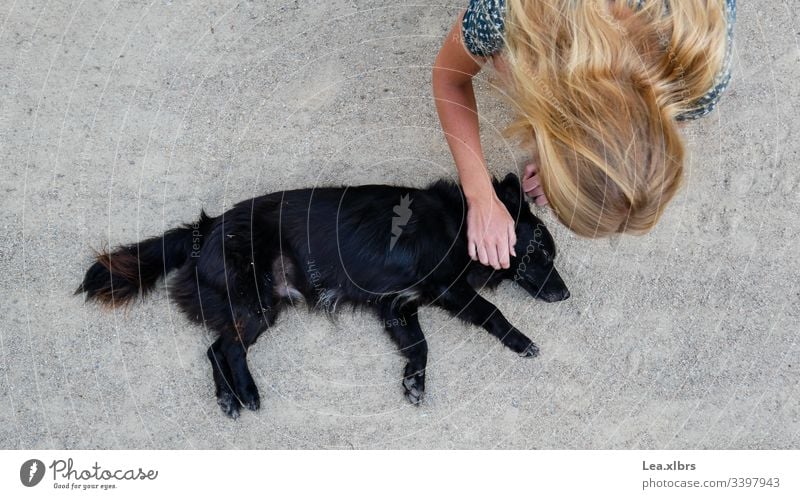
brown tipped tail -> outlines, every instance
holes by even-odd
[[[112,251],[97,254],[95,263],[88,269],[80,286],[76,289],[75,294],[86,293],[86,301],[93,300],[113,307],[128,303],[139,296],[143,296],[153,289],[160,278],[183,264],[193,250],[198,244],[202,245],[203,235],[208,231],[213,220],[203,212],[199,222],[170,230],[160,237],[155,237],[130,245],[118,247]]]

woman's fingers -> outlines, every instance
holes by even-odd
[[[516,257],[515,245],[517,240],[514,223],[513,221],[509,223],[508,229],[508,233],[509,249],[510,254]]]
[[[523,181],[523,189],[526,193],[530,194],[536,188],[541,186],[541,181],[538,173],[524,180]]]
[[[541,182],[540,175],[537,173],[523,181],[523,189],[530,197],[534,199],[536,205],[540,206],[544,206],[548,204]]]
[[[478,260],[477,247],[477,246],[475,241],[470,239],[468,242],[468,253],[470,258],[474,261]]]
[[[498,250],[497,246],[487,246],[489,260],[489,264],[487,264],[497,271],[501,268],[499,261]]]
[[[480,242],[477,246],[477,251],[480,262],[484,265],[489,265],[490,260],[489,259],[488,253],[484,243]]]
[[[510,262],[508,240],[507,238],[500,239],[495,247],[495,253],[496,257],[492,265],[496,270],[509,268]]]
[[[535,204],[538,206],[544,206],[548,204],[548,201],[544,193],[541,182],[541,178],[538,172],[538,161],[534,161],[525,167],[525,171],[522,184],[524,192],[534,199]]]
[[[540,206],[544,206],[548,204],[548,201],[541,186],[538,186],[528,194],[533,198],[536,205]]]
[[[538,164],[534,162],[527,164],[524,171],[523,180],[527,179],[535,175],[538,171]]]

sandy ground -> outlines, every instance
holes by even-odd
[[[163,286],[148,300],[128,311],[107,312],[72,295],[95,247],[138,240],[195,218],[201,207],[216,215],[236,201],[269,191],[329,184],[393,183],[419,186],[455,172],[430,98],[430,67],[441,40],[465,0],[425,6],[397,0],[305,2],[218,1],[23,1],[2,0],[0,10],[0,133],[2,232],[0,236],[0,448],[797,448],[800,441],[798,303],[800,171],[800,50],[800,18],[787,1],[740,2],[733,83],[716,113],[685,130],[690,150],[686,185],[652,235],[599,241],[578,240],[542,209],[562,250],[559,263],[573,298],[555,305],[532,301],[510,284],[487,294],[519,328],[537,340],[543,352],[537,360],[520,359],[482,331],[429,308],[420,313],[430,346],[427,400],[418,408],[405,402],[398,379],[404,362],[374,317],[345,313],[334,323],[300,309],[287,314],[251,349],[250,364],[262,394],[262,409],[232,422],[217,409],[206,352],[211,333],[189,324],[168,301]],[[497,175],[525,165],[526,155],[497,134],[509,118],[508,109],[482,80],[478,89],[486,154]]]

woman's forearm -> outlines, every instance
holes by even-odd
[[[462,14],[446,38],[435,60],[432,77],[433,91],[437,112],[450,149],[456,165],[463,189],[469,201],[490,199],[493,192],[480,141],[477,106],[472,83],[472,79],[481,69],[483,61],[468,53],[461,38],[461,28]]]
[[[433,83],[433,92],[440,121],[457,168],[460,180],[466,197],[471,202],[477,199],[486,199],[493,191],[480,142],[477,106],[471,81],[455,84],[447,82],[447,69],[438,68],[434,70]]]

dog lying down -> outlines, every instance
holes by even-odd
[[[553,239],[541,221],[531,213],[516,175],[510,174],[501,182],[493,181],[497,195],[515,219],[517,242],[509,270],[496,271],[470,259],[467,252],[465,199],[457,185],[441,180],[424,189],[380,185],[307,189],[278,192],[243,201],[213,219],[202,212],[198,222],[170,230],[163,235],[98,255],[75,294],[112,306],[122,305],[153,289],[161,276],[177,270],[168,287],[170,296],[192,321],[205,325],[220,335],[208,350],[219,405],[228,416],[236,419],[242,406],[255,411],[260,405],[259,393],[246,363],[247,349],[275,320],[282,308],[303,301],[315,308],[333,312],[342,302],[374,310],[408,361],[401,382],[408,400],[417,405],[423,398],[428,349],[417,315],[419,305],[436,305],[468,322],[482,327],[523,358],[536,356],[539,348],[475,290],[498,285],[503,280],[513,280],[532,296],[548,302],[565,300],[570,293],[553,265],[556,251]]]

